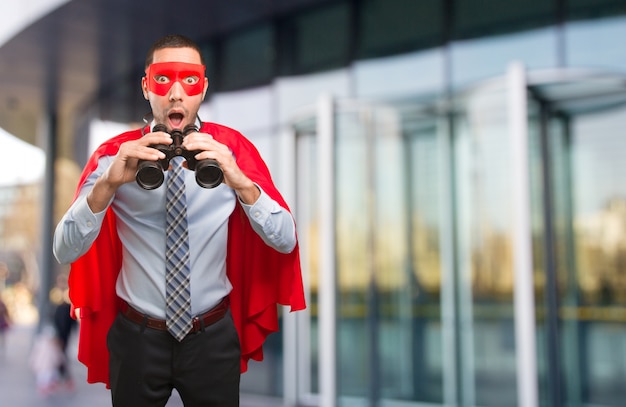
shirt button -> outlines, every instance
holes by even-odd
[[[258,211],[257,210],[254,214],[254,215],[256,218],[260,217],[260,212]]]
[[[79,252],[79,249],[78,248],[74,248],[74,252]]]
[[[94,224],[90,221],[89,221],[86,223],[88,227],[92,227],[93,225]]]

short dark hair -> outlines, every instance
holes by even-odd
[[[150,48],[147,54],[145,64],[145,68],[152,64],[154,55],[154,53],[158,50],[166,48],[191,48],[197,51],[200,57],[202,65],[206,65],[203,54],[199,46],[192,40],[184,35],[176,34],[170,34],[158,39]]]

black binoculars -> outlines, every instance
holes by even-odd
[[[158,144],[149,146],[164,153],[166,158],[155,161],[145,160],[139,160],[136,176],[136,181],[143,189],[150,190],[158,188],[163,182],[164,178],[163,172],[168,170],[170,160],[177,156],[182,156],[187,162],[188,169],[195,171],[196,181],[201,187],[208,188],[213,188],[219,185],[223,182],[223,173],[217,161],[212,159],[197,160],[195,157],[200,151],[189,151],[182,147],[182,143],[185,136],[193,132],[199,131],[197,127],[193,125],[186,126],[183,131],[177,130],[169,131],[163,124],[158,124],[153,127],[153,132],[162,131],[171,135],[173,141],[171,145]]]

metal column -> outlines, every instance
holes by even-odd
[[[515,288],[514,294],[515,314],[515,329],[517,360],[517,383],[518,407],[538,407],[535,309],[532,256],[532,238],[530,218],[530,194],[528,134],[527,89],[525,70],[522,64],[515,62],[509,66],[507,76],[508,96],[509,132],[511,143],[513,222],[513,241]]]
[[[320,277],[318,298],[319,304],[319,367],[320,401],[319,407],[335,407],[337,395],[336,384],[336,281],[335,258],[334,183],[334,103],[331,95],[321,95],[318,101],[317,112],[317,125],[319,168],[318,178],[319,220],[319,251]]]
[[[50,323],[51,304],[49,298],[49,292],[53,284],[53,277],[57,264],[53,257],[52,248],[52,239],[54,228],[54,219],[55,187],[56,180],[55,171],[55,164],[57,153],[57,113],[52,109],[42,121],[39,132],[42,146],[45,152],[45,160],[43,184],[42,211],[41,238],[41,247],[39,291],[37,298],[37,302],[39,315],[39,322],[38,329],[41,329],[43,325]]]

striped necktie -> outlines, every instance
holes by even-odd
[[[190,285],[189,246],[184,176],[181,157],[177,157],[171,161],[173,168],[170,172],[167,183],[166,198],[166,325],[169,331],[178,341],[182,341],[192,327]]]

